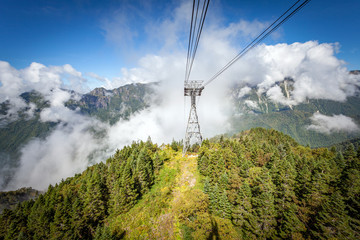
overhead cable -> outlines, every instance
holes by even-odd
[[[200,39],[208,8],[210,0],[204,0],[201,14],[199,14],[199,10],[200,0],[196,1],[197,0],[193,0],[193,5],[191,21],[189,39],[188,51],[187,58],[185,76],[185,82],[187,82],[190,76],[190,75],[195,57]],[[196,7],[196,12],[195,9],[195,5]],[[198,16],[200,16],[199,18],[198,20]]]
[[[204,86],[208,85],[208,84],[214,80],[238,60],[242,57],[249,51],[256,46],[261,42],[268,36],[273,32],[276,30],[285,22],[304,7],[304,6],[308,4],[311,0],[306,0],[297,7],[296,7],[301,0],[299,0],[294,4],[286,11],[275,21],[268,27],[259,35],[238,54],[232,59],[221,69],[212,77],[207,81],[205,82]],[[291,9],[295,8],[292,12],[288,14],[288,13]]]
[[[205,20],[207,11],[209,4],[210,1],[207,1],[205,0],[203,6],[202,10],[201,17],[200,16],[201,22],[199,23],[196,40],[193,53],[193,57],[192,57],[188,73],[187,80],[189,79],[193,64],[194,60],[197,50],[201,34]]]
[[[193,19],[195,4],[195,0],[193,0],[192,14],[190,28],[189,39],[187,55],[186,69],[185,74],[185,81],[186,81],[188,69],[189,62],[190,56],[190,48],[192,40],[192,31]]]

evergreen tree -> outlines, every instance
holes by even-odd
[[[83,239],[90,238],[91,235],[89,229],[88,231],[86,220],[83,216],[83,204],[79,196],[76,196],[74,201],[72,202],[70,214],[71,214],[71,230],[73,233],[73,237],[76,239]]]
[[[244,159],[246,160],[241,161],[240,166],[240,170],[239,175],[244,178],[250,177],[249,176],[249,169],[255,166],[250,160]]]
[[[269,238],[273,236],[275,230],[276,224],[276,212],[274,204],[274,197],[275,187],[273,183],[270,175],[267,169],[263,167],[263,168],[256,167],[250,170],[250,176],[252,187],[252,196],[251,203],[253,207],[252,213],[254,216],[252,219],[251,229],[252,233],[260,238]]]
[[[316,219],[315,224],[315,230],[312,231],[313,236],[317,238],[340,239],[354,239],[354,233],[349,224],[350,217],[347,214],[345,209],[346,207],[340,192],[337,191],[331,195],[329,199],[323,202],[321,209],[318,213]]]
[[[154,171],[157,172],[159,171],[161,167],[164,163],[164,159],[162,158],[158,152],[157,151],[154,155],[153,159]]]
[[[240,227],[242,227],[249,218],[250,213],[251,215],[252,208],[251,199],[252,197],[251,188],[248,182],[244,181],[241,186],[238,192],[238,195],[235,201],[234,206],[232,210],[232,222],[236,225]]]
[[[204,182],[204,186],[203,190],[204,188],[204,193],[209,194],[211,186],[210,183],[209,178],[205,178]]]
[[[49,199],[50,195],[55,195],[55,190],[53,189],[46,193],[47,199],[44,195],[40,195],[33,206],[30,214],[28,220],[29,231],[31,235],[32,235],[34,239],[49,239],[50,237],[50,224],[53,220],[54,214],[54,205],[52,205],[48,204],[50,200]]]
[[[131,165],[131,161],[127,161],[127,162],[124,168],[121,180],[121,184],[118,192],[114,195],[113,204],[114,213],[119,214],[128,211],[136,202],[138,196],[135,184],[135,180],[132,173]]]
[[[137,179],[139,187],[138,188],[141,195],[145,194],[152,185],[154,181],[153,169],[153,165],[152,160],[146,148],[143,148],[139,154],[138,158],[137,159],[136,171]]]
[[[218,206],[219,204],[218,212],[219,216],[223,218],[230,219],[231,217],[231,205],[228,199],[227,195],[226,190],[222,190],[224,191],[220,192],[219,197]]]
[[[225,190],[228,189],[229,189],[229,178],[227,173],[226,172],[225,170],[222,175],[221,173],[221,175],[219,181],[220,188]]]
[[[357,157],[357,154],[355,150],[354,145],[350,143],[346,148],[343,154],[345,159],[347,163],[352,161],[353,160]]]
[[[343,172],[342,181],[340,184],[340,188],[346,205],[346,210],[350,218],[349,220],[349,224],[356,234],[355,235],[360,238],[360,171],[349,167],[346,167]]]
[[[109,240],[116,239],[112,234],[110,228],[105,225],[99,225],[96,230],[95,237],[94,235],[94,240]]]
[[[96,226],[103,221],[107,214],[107,191],[106,186],[104,180],[96,170],[93,170],[90,174],[90,178],[87,182],[86,194],[84,197],[84,204],[83,217],[85,218],[89,228],[90,228],[92,234],[95,234]]]
[[[178,143],[173,139],[171,145],[170,144],[171,148],[175,151],[178,151],[179,149]]]
[[[71,224],[70,219],[71,221],[70,215],[71,203],[70,199],[66,196],[65,195],[64,199],[57,204],[55,213],[54,217],[54,221],[50,224],[50,234],[52,239],[69,239],[72,234],[71,231]]]
[[[295,185],[296,173],[294,166],[294,159],[292,154],[288,154],[286,159],[279,159],[273,162],[273,168],[271,169],[273,182],[274,182],[276,186],[275,195],[275,208],[277,212],[278,224],[278,230],[277,234],[283,239],[289,239],[296,235],[301,235],[300,231],[301,232],[305,232],[306,229],[304,224],[300,220],[298,216],[299,209],[296,203],[298,202],[294,189]]]
[[[199,170],[202,175],[207,176],[208,174],[209,159],[208,159],[207,155],[203,155],[203,156],[199,158],[198,165]]]

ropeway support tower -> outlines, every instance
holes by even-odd
[[[190,112],[185,135],[185,139],[183,151],[183,155],[185,155],[188,149],[193,145],[202,143],[202,138],[196,108],[196,97],[200,97],[204,87],[214,80],[248,52],[255,47],[272,33],[280,27],[283,23],[287,21],[295,14],[308,4],[312,0],[293,0],[297,1],[289,8],[276,20],[270,25],[249,44],[242,50],[211,78],[205,82],[201,81],[189,80],[194,60],[198,46],[206,15],[210,0],[203,0],[203,5],[201,15],[199,9],[201,9],[200,4],[201,0],[193,0],[192,14],[191,19],[189,39],[189,44],[188,48],[186,66],[184,88],[184,96],[191,96],[191,105]]]
[[[185,141],[183,151],[183,155],[185,155],[187,151],[192,145],[196,144],[201,145],[202,139],[198,117],[196,109],[196,97],[200,97],[203,89],[204,89],[203,82],[204,81],[198,81],[192,80],[194,81],[186,81],[184,85],[184,96],[190,96],[191,100],[191,105],[190,112],[187,125],[185,137]]]

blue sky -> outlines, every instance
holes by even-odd
[[[129,68],[136,67],[139,59],[148,54],[160,54],[164,51],[168,52],[184,51],[187,46],[188,25],[176,32],[175,42],[170,43],[162,37],[164,31],[158,29],[168,25],[164,24],[174,19],[173,11],[184,1],[161,1],[143,0],[125,1],[106,0],[100,1],[86,0],[0,0],[0,60],[9,62],[12,66],[18,69],[28,67],[33,61],[49,66],[69,64],[82,73],[95,73],[100,76],[110,78],[121,76],[121,68]],[[284,24],[275,36],[266,40],[265,44],[304,42],[315,39],[321,43],[339,43],[340,49],[336,56],[347,62],[349,70],[360,69],[360,34],[359,30],[360,22],[359,14],[360,6],[360,0],[312,0],[304,9]],[[210,2],[208,17],[205,27],[211,23],[216,21],[218,25],[226,26],[241,19],[248,21],[270,22],[274,20],[295,1],[281,0],[258,0],[224,1],[215,0]]]

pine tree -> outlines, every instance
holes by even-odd
[[[203,155],[200,159],[199,157],[198,166],[199,170],[202,175],[207,176],[208,176],[208,172],[209,160],[207,156],[208,155]]]
[[[350,218],[347,214],[345,207],[346,207],[340,192],[338,190],[330,196],[329,200],[323,202],[321,209],[318,213],[314,224],[315,228],[312,232],[313,236],[317,238],[350,239],[355,239],[353,230],[350,228],[349,223]]]
[[[300,220],[298,216],[298,212],[297,199],[294,189],[296,176],[296,171],[294,167],[294,159],[292,154],[288,154],[286,159],[278,160],[273,163],[273,168],[271,169],[273,182],[274,182],[276,186],[275,195],[275,207],[278,214],[278,230],[277,234],[283,239],[290,239],[294,234],[301,235],[300,232],[304,232],[306,229],[304,224]]]
[[[55,196],[55,191],[53,188],[52,190],[48,191],[44,197],[44,195],[40,195],[33,206],[30,214],[28,220],[29,231],[31,235],[32,235],[34,239],[49,239],[50,237],[50,224],[53,220],[54,212],[54,205],[50,204],[49,204],[51,196],[51,195]]]
[[[350,218],[349,220],[349,224],[356,234],[357,237],[360,237],[360,171],[349,167],[346,167],[343,172],[342,181],[340,184],[340,188],[346,205],[346,209]]]
[[[218,204],[219,206],[218,213],[220,217],[228,219],[232,218],[231,217],[231,205],[228,199],[227,195],[226,190],[223,190],[221,193],[220,191]]]
[[[86,219],[83,216],[83,204],[79,196],[76,195],[75,199],[72,203],[71,208],[71,226],[74,238],[77,239],[83,239],[90,238],[91,236],[90,232],[87,227]]]
[[[87,184],[86,194],[84,197],[84,205],[83,216],[86,220],[92,234],[95,234],[96,226],[103,221],[107,214],[107,199],[106,195],[107,189],[104,180],[96,170],[93,170],[90,175]]]
[[[204,193],[209,194],[210,190],[211,187],[210,182],[208,177],[206,177],[204,181],[204,186],[203,190],[204,188]]]
[[[137,179],[139,186],[139,191],[141,195],[145,194],[152,185],[154,181],[153,169],[153,165],[152,160],[146,148],[143,148],[139,154],[138,158],[137,159],[136,171]]]
[[[114,195],[113,204],[114,213],[117,214],[124,213],[122,212],[127,212],[136,202],[138,196],[135,184],[135,180],[132,173],[131,165],[131,161],[127,161],[122,174],[121,183],[119,189],[119,191]]]
[[[227,173],[226,172],[225,170],[221,175],[219,181],[219,185],[221,189],[229,189],[229,178]]]
[[[170,144],[171,148],[175,151],[178,151],[179,149],[177,142],[173,139],[171,145]]]
[[[264,166],[263,168],[255,167],[250,173],[250,177],[252,181],[252,196],[251,202],[253,207],[253,211],[252,212],[255,217],[251,220],[255,223],[252,224],[253,229],[252,230],[253,234],[260,238],[269,238],[273,236],[275,230],[276,224],[276,212],[274,204],[274,197],[275,187],[268,171]]]
[[[97,229],[96,227],[96,232],[94,238],[94,240],[109,240],[116,239],[112,234],[110,228],[105,225],[98,225]]]
[[[216,186],[211,186],[210,184],[209,193],[209,197],[210,203],[209,208],[212,213],[217,214],[219,207],[218,200],[219,202],[219,189],[217,184],[214,185]]]
[[[153,159],[154,171],[157,172],[159,171],[161,167],[164,163],[164,159],[162,158],[158,152],[157,151],[154,155]]]
[[[351,161],[355,158],[357,157],[357,153],[355,151],[354,145],[350,143],[346,148],[343,154],[345,159],[347,163]]]
[[[51,223],[50,228],[51,233],[50,231],[51,238],[56,239],[69,239],[69,235],[72,235],[70,231],[71,231],[70,212],[69,214],[71,207],[71,203],[70,199],[66,196],[57,204],[53,222]]]
[[[249,169],[255,166],[250,160],[243,160],[242,162],[241,160],[240,167],[240,171],[239,173],[240,177],[246,178],[249,177]]]
[[[251,197],[252,197],[251,188],[247,181],[244,181],[241,185],[240,189],[239,190],[232,209],[232,213],[231,218],[234,225],[238,226],[244,230],[245,232],[245,228],[242,228],[246,225],[246,221],[248,221],[251,210],[252,212]]]

